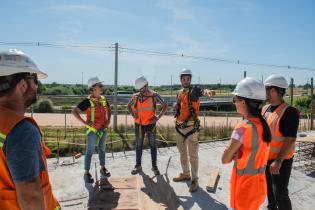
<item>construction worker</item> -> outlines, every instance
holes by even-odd
[[[181,164],[183,172],[178,177],[174,177],[172,181],[176,182],[188,180],[191,180],[191,184],[189,190],[190,192],[194,192],[199,188],[198,179],[198,167],[199,129],[200,123],[198,117],[200,105],[200,96],[207,96],[209,97],[215,94],[215,92],[211,90],[206,89],[202,90],[200,87],[194,86],[194,88],[191,84],[192,72],[188,69],[184,68],[180,73],[180,79],[183,89],[180,90],[177,95],[177,101],[174,107],[176,120],[176,137],[177,147],[179,151],[180,155]],[[191,168],[191,176],[190,173],[188,159],[187,148],[188,150]]]
[[[243,122],[237,124],[232,133],[231,140],[222,156],[222,163],[225,164],[229,163],[234,159],[234,164],[231,177],[230,188],[231,193],[230,202],[231,208],[237,210],[258,210],[265,200],[267,193],[267,189],[265,171],[269,153],[269,143],[271,140],[271,134],[267,123],[262,116],[260,107],[265,100],[266,96],[264,85],[260,82],[248,77],[240,81],[237,85],[233,93],[233,103],[235,104],[237,112],[241,114],[244,118]]]
[[[26,108],[37,101],[37,96],[38,78],[42,79],[48,76],[44,72],[40,71],[32,59],[22,52],[14,49],[11,49],[0,52],[0,209],[8,209],[13,210],[26,209],[33,210],[38,209],[55,210],[60,209],[60,205],[52,193],[52,188],[49,179],[46,157],[51,151],[46,147],[39,128],[37,124],[33,118],[25,116]]]
[[[94,180],[89,172],[91,163],[91,159],[96,145],[98,146],[99,159],[101,168],[100,173],[102,178],[106,178],[110,176],[110,172],[106,169],[105,164],[106,135],[106,130],[110,124],[111,112],[110,105],[104,96],[102,96],[103,86],[102,81],[100,81],[98,77],[93,77],[88,80],[88,87],[90,95],[85,99],[78,104],[77,107],[72,110],[73,115],[80,121],[83,123],[87,130],[86,132],[87,138],[87,145],[84,163],[84,171],[85,169],[84,178],[85,182],[93,184]],[[86,120],[82,119],[79,112],[86,112]]]
[[[264,81],[265,89],[266,87],[267,99],[270,103],[263,108],[263,114],[270,128],[272,136],[272,140],[270,146],[270,152],[266,172],[268,192],[268,209],[273,210],[279,209],[280,210],[291,210],[292,208],[289,196],[288,187],[292,166],[294,153],[294,149],[299,123],[299,111],[295,108],[290,106],[284,102],[283,98],[285,94],[286,88],[288,88],[288,84],[286,80],[283,76],[275,75],[271,75]]]
[[[143,142],[146,134],[148,136],[151,153],[152,169],[155,175],[161,175],[157,166],[157,151],[155,130],[157,121],[162,117],[167,110],[167,104],[159,94],[149,89],[147,79],[142,76],[137,78],[135,82],[135,88],[140,91],[134,94],[133,94],[132,98],[128,104],[128,111],[133,117],[135,121],[135,132],[136,154],[136,164],[134,168],[130,173],[134,175],[142,170],[141,163]],[[162,110],[158,116],[156,116],[156,109],[157,103],[161,103]]]

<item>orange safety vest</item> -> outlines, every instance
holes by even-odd
[[[134,121],[138,124],[144,125],[148,125],[151,123],[155,116],[156,108],[156,101],[155,94],[152,95],[154,96],[149,96],[145,98],[143,102],[140,102],[139,98],[141,94],[137,93],[132,96],[133,104],[134,104],[132,108],[133,112],[137,114],[138,117]]]
[[[179,106],[179,114],[176,121],[179,123],[181,123],[187,120],[188,121],[194,121],[193,116],[190,116],[189,105],[189,100],[188,94],[189,92],[183,89],[178,92],[177,98]],[[194,110],[195,116],[198,118],[200,106],[200,98],[196,101],[192,101],[192,106]]]
[[[18,123],[24,119],[28,120],[32,123],[39,129],[38,125],[36,123],[32,118],[20,116],[8,109],[0,107],[0,114],[1,118],[0,123],[0,209],[6,210],[19,210],[20,208],[17,200],[16,189],[15,185],[11,177],[10,172],[8,168],[5,155],[3,151],[3,146],[7,136],[10,132]],[[61,209],[60,205],[54,196],[52,192],[51,185],[49,181],[48,170],[47,164],[46,157],[50,153],[49,149],[45,145],[43,139],[42,142],[43,158],[46,170],[41,172],[40,175],[41,183],[45,201],[45,210],[57,210]]]
[[[267,122],[269,126],[271,132],[272,138],[270,145],[270,147],[269,160],[273,160],[277,159],[279,153],[282,147],[285,140],[285,136],[280,132],[280,121],[287,108],[290,107],[285,103],[281,103],[271,114],[270,112],[266,112],[271,105],[270,104],[263,107],[262,115],[263,115]],[[288,154],[285,159],[289,159],[293,157],[294,153],[295,146],[293,146]]]
[[[108,110],[107,106],[107,102],[104,96],[101,96],[100,101],[100,105],[99,103],[95,104],[95,101],[89,97],[88,98],[90,103],[90,107],[86,110],[87,118],[88,121],[92,122],[94,126],[92,127],[95,128],[97,130],[104,128],[104,127],[108,120],[107,115]]]
[[[267,193],[267,187],[265,174],[265,170],[268,158],[269,152],[269,148],[268,144],[263,141],[263,128],[259,118],[249,118],[248,120],[238,124],[235,128],[244,128],[243,144],[241,148],[237,153],[234,160],[234,165],[232,173],[230,186],[231,194],[231,208],[238,210],[258,210],[263,203],[266,197]]]

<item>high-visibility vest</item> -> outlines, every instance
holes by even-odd
[[[154,93],[152,96],[145,97],[144,101],[141,102],[139,98],[141,94],[137,93],[132,96],[133,104],[134,104],[132,107],[133,112],[137,114],[138,117],[134,121],[138,124],[144,125],[148,125],[151,123],[155,116],[156,108],[156,98]]]
[[[186,91],[183,89],[178,92],[177,99],[179,107],[178,106],[179,110],[178,115],[176,119],[177,123],[181,123],[186,121],[192,125],[194,124],[194,119],[189,110],[189,91]],[[200,106],[200,99],[196,100],[198,101],[191,101],[192,106],[194,110],[194,115],[195,113],[196,118],[198,118]]]
[[[235,128],[240,128],[244,129],[243,143],[241,149],[237,153],[234,159],[234,164],[232,173],[230,186],[231,194],[231,208],[238,210],[258,210],[263,203],[266,197],[267,193],[267,187],[265,174],[265,170],[268,159],[269,152],[269,148],[268,144],[263,141],[263,128],[259,118],[249,118],[248,120],[238,124]]]
[[[102,129],[107,122],[108,121],[107,114],[108,111],[107,102],[104,96],[101,96],[100,101],[101,106],[97,105],[96,107],[94,100],[89,96],[88,98],[90,103],[90,107],[86,110],[87,117],[87,121],[88,121],[92,122],[93,126],[91,126],[97,130]],[[90,125],[89,127],[91,127]],[[92,128],[91,130],[93,130]]]
[[[39,127],[32,118],[20,116],[8,109],[0,107],[0,118],[1,116],[0,125],[0,209],[7,210],[19,210],[20,208],[17,200],[16,189],[15,185],[10,174],[7,163],[6,157],[3,151],[3,146],[7,136],[14,127],[21,121],[25,119],[31,122],[37,127],[40,133]],[[43,140],[41,140],[43,155],[42,157],[45,165],[45,170],[40,173],[40,177],[42,189],[44,195],[45,203],[45,210],[60,210],[60,205],[54,196],[52,192],[51,184],[49,180],[47,162],[46,157],[50,152],[46,146]]]
[[[272,113],[270,112],[266,112],[271,105],[270,104],[263,107],[262,114],[266,120],[269,126],[271,132],[272,138],[270,145],[270,147],[269,160],[273,160],[277,159],[279,153],[282,147],[285,140],[285,136],[280,132],[280,121],[283,115],[289,106],[285,103],[281,103]],[[289,159],[293,157],[294,153],[294,147],[296,146],[293,146],[288,154],[285,158],[285,159]]]

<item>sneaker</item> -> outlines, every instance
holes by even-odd
[[[91,174],[89,173],[85,173],[84,176],[84,181],[87,183],[94,183],[94,179],[93,179]]]
[[[140,172],[142,169],[141,165],[136,165],[132,171],[131,172],[132,175],[134,175]]]
[[[173,178],[174,183],[175,182],[179,182],[182,181],[191,180],[191,179],[190,175],[185,175],[181,173],[180,174],[180,175],[176,177]]]
[[[101,167],[100,172],[101,176],[106,177],[106,178],[111,176],[110,172],[104,167]]]
[[[153,166],[151,170],[154,172],[155,176],[161,175],[160,174],[159,170],[157,166]]]
[[[198,181],[197,180],[193,180],[189,189],[189,192],[192,193],[197,191],[199,187]]]

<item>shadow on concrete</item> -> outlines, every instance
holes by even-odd
[[[85,183],[85,186],[89,193],[88,205],[88,209],[92,210],[97,209],[115,209],[118,205],[118,201],[120,197],[120,193],[119,192],[115,192],[112,186],[108,181],[107,179],[103,179],[99,182],[95,183],[94,187],[93,184]]]
[[[192,209],[195,204],[196,203],[200,209],[209,210],[228,210],[228,207],[224,204],[214,199],[210,196],[208,192],[199,187],[197,191],[191,194],[191,197],[187,196],[179,196],[180,199],[185,210],[186,209]]]
[[[179,200],[174,190],[166,180],[163,175],[159,175],[155,177],[152,178],[142,172],[138,174],[141,175],[143,179],[143,182],[145,187],[140,190],[149,196],[155,203],[158,203],[162,205],[166,210],[170,210],[181,209],[181,205]]]

